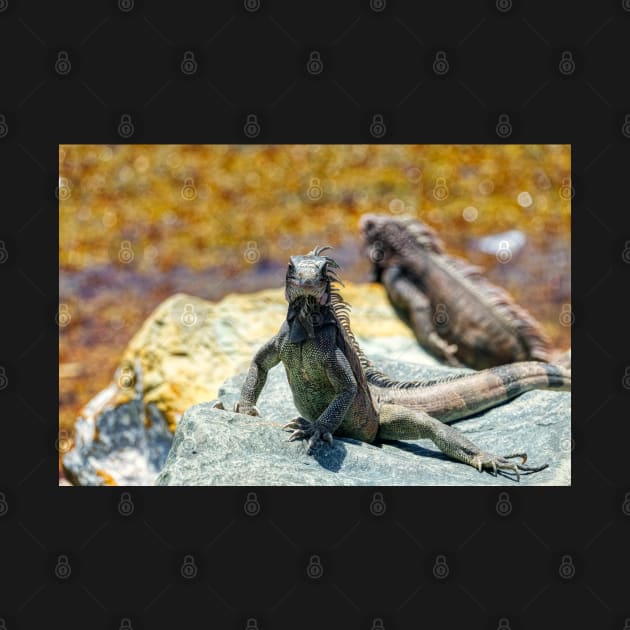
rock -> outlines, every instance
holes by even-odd
[[[75,446],[63,459],[64,473],[74,485],[151,485],[163,465],[173,438],[173,433],[184,411],[195,404],[215,398],[222,383],[233,375],[246,370],[255,351],[278,330],[286,314],[286,305],[281,288],[242,295],[233,294],[216,303],[183,294],[174,295],[158,306],[132,339],[122,357],[113,382],[86,405],[75,425]],[[369,355],[377,351],[402,360],[438,364],[418,347],[409,329],[395,317],[380,284],[348,285],[343,294],[354,307],[352,322],[356,333]]]
[[[282,365],[271,370],[258,404],[262,418],[213,409],[211,402],[196,405],[187,410],[178,426],[166,464],[155,483],[159,485],[515,485],[513,478],[478,472],[471,467],[452,461],[440,452],[430,440],[385,443],[370,445],[355,440],[335,438],[333,446],[325,444],[317,448],[313,456],[307,456],[304,441],[288,442],[289,432],[281,430],[281,426],[297,415]],[[455,426],[483,448],[498,454],[525,451],[530,455],[530,464],[549,463],[549,468],[538,473],[521,476],[520,485],[570,485],[570,394],[562,392],[533,391],[475,417],[458,422]],[[373,358],[391,376],[407,379],[435,378],[458,370]],[[245,374],[227,380],[218,395],[228,410],[238,397]]]
[[[93,399],[84,409],[82,415],[75,425],[75,447],[64,456],[63,465],[67,478],[75,485],[150,485],[162,467],[172,442],[172,434],[163,416],[154,404],[143,405],[139,386],[137,396],[129,402],[119,402],[120,394],[117,385],[112,384]]]

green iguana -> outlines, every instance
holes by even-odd
[[[552,360],[550,343],[539,324],[528,312],[518,306],[504,290],[492,284],[481,275],[482,270],[447,254],[441,241],[432,229],[420,221],[412,218],[367,214],[360,218],[360,228],[374,266],[375,279],[382,282],[394,307],[411,326],[420,344],[434,356],[456,366],[463,364],[476,369],[481,369],[513,362],[534,360],[547,362]],[[566,353],[563,357],[554,359],[558,364],[570,367],[570,354]]]
[[[308,454],[321,440],[332,443],[334,434],[371,442],[377,440],[412,440],[429,437],[446,455],[479,469],[513,471],[520,480],[520,471],[535,472],[546,468],[547,464],[535,467],[525,466],[527,455],[523,453],[498,456],[483,451],[460,432],[446,424],[500,404],[524,392],[534,389],[570,390],[572,372],[559,366],[538,362],[516,363],[471,374],[458,375],[431,381],[405,382],[394,381],[374,367],[361,350],[351,330],[348,314],[349,307],[339,293],[335,283],[342,284],[334,270],[339,267],[332,258],[321,254],[330,247],[317,247],[307,255],[291,257],[286,276],[285,295],[289,305],[287,316],[278,333],[260,348],[254,357],[234,411],[251,415],[260,415],[255,405],[267,378],[268,371],[279,363],[283,363],[296,407],[301,415],[282,427],[294,430],[289,440],[308,439]],[[521,464],[509,460],[519,457]]]

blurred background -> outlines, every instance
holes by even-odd
[[[542,323],[557,349],[570,347],[570,214],[571,200],[570,145],[254,145],[234,146],[120,145],[64,145],[59,148],[59,380],[60,432],[70,441],[73,424],[82,407],[110,382],[125,346],[152,310],[167,297],[178,291],[217,301],[230,292],[247,292],[283,285],[288,255],[307,252],[316,244],[332,244],[345,281],[369,282],[370,264],[361,247],[357,221],[364,212],[416,216],[437,230],[449,251],[486,268],[490,280],[504,287]]]

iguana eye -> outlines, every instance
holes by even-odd
[[[291,263],[289,263],[287,271],[287,275],[294,275],[295,271],[295,268],[293,264]]]

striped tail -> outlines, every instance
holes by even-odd
[[[443,380],[411,383],[390,381],[389,386],[384,387],[374,380],[368,378],[374,400],[378,403],[392,403],[422,411],[443,422],[450,422],[473,415],[484,410],[501,404],[525,392],[536,389],[550,389],[558,391],[571,391],[571,370],[558,365],[534,361],[502,365],[470,374],[457,375]]]

